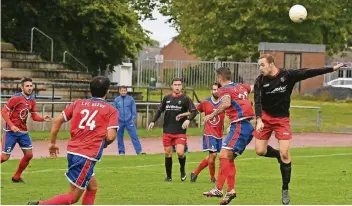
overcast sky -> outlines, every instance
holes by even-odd
[[[153,13],[154,18],[156,18],[156,20],[147,20],[143,22],[141,22],[141,24],[143,28],[152,32],[150,35],[151,38],[160,42],[161,47],[168,44],[170,41],[171,43],[172,38],[176,36],[177,34],[176,30],[169,24],[165,23],[168,18],[161,15],[158,11],[159,10],[154,10]]]

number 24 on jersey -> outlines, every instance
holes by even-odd
[[[80,112],[80,113],[85,115],[80,122],[78,128],[81,129],[85,129],[86,126],[89,127],[90,130],[94,130],[94,129],[96,126],[94,118],[98,112],[98,110],[95,110],[91,115],[90,112],[88,109],[85,109]]]

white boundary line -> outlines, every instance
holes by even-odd
[[[323,157],[342,156],[347,156],[351,155],[352,157],[352,153],[334,153],[336,154],[332,154],[314,155],[294,156],[291,157],[296,158],[316,158]],[[129,166],[119,167],[119,169],[139,168],[143,168],[156,167],[164,166],[164,164],[155,164],[151,165],[145,165]],[[43,170],[27,171],[29,172],[24,171],[24,173],[43,173],[57,171],[67,171],[68,169],[66,168],[64,169],[49,169]],[[267,158],[261,157],[254,157],[252,158],[246,158],[238,159],[235,161],[239,161],[258,160],[267,160]],[[107,169],[114,169],[117,167],[106,167],[102,168],[95,168],[99,170],[102,169],[106,170]],[[199,162],[189,162],[185,164],[187,165],[194,164],[199,164]],[[1,172],[3,173],[1,174],[13,174],[11,173]],[[178,165],[178,163],[173,163],[173,165]]]

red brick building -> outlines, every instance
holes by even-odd
[[[200,58],[194,55],[190,54],[188,49],[186,48],[179,42],[175,39],[173,39],[170,43],[163,48],[162,48],[160,53],[164,56],[164,60],[192,60],[190,61],[200,60]]]

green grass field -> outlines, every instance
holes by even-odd
[[[96,204],[214,204],[218,204],[220,199],[202,197],[202,193],[214,186],[209,182],[208,169],[204,170],[200,175],[196,183],[190,183],[188,178],[186,182],[180,182],[178,162],[174,155],[173,182],[168,183],[163,182],[165,175],[163,163],[164,159],[163,155],[132,156],[106,156],[96,166],[95,173],[98,180],[99,188],[97,195]],[[291,185],[291,204],[352,204],[352,147],[343,148],[308,148],[292,149],[293,167]],[[58,194],[68,192],[68,182],[63,174],[66,170],[67,165],[66,158],[58,159],[34,159],[23,175],[28,184],[13,184],[10,180],[12,175],[18,164],[18,160],[11,160],[2,165],[1,196],[2,204],[25,204],[31,200],[46,199]],[[281,177],[277,162],[272,159],[257,157],[253,150],[249,150],[236,161],[237,169],[236,189],[238,196],[231,204],[281,204]],[[191,172],[205,155],[204,153],[188,153],[187,158],[187,173]]]

